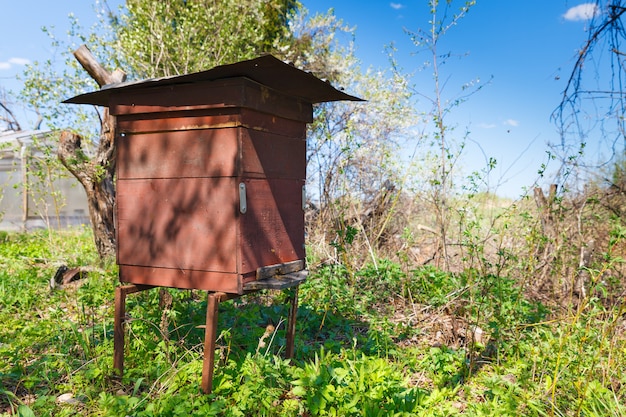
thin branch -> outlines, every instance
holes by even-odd
[[[5,121],[8,125],[9,129],[18,131],[22,129],[17,119],[13,113],[10,109],[4,102],[0,101],[0,106],[8,116],[9,117],[0,117],[0,120]]]
[[[579,92],[578,89],[580,79],[580,75],[583,65],[596,42],[597,43],[600,36],[604,34],[607,29],[620,19],[622,15],[626,12],[626,8],[616,6],[612,6],[612,10],[617,11],[617,13],[611,13],[609,18],[598,28],[592,32],[590,36],[579,53],[577,59],[571,72],[564,90],[562,99],[557,111],[559,115],[559,119],[563,122],[562,116],[564,108],[567,103],[572,103]],[[573,88],[574,92],[570,93]]]

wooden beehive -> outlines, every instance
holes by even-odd
[[[116,204],[117,258],[121,281],[137,284],[199,289],[242,294],[247,283],[264,278],[262,271],[287,263],[292,268],[304,268],[304,188],[306,176],[306,124],[312,121],[312,103],[339,100],[357,100],[309,74],[267,55],[257,59],[215,68],[205,72],[114,86],[76,97],[67,102],[105,105],[116,118],[117,164],[117,196]]]

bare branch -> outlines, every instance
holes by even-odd
[[[9,107],[1,100],[0,101],[0,108],[9,116],[7,117],[0,117],[0,121],[3,121],[7,123],[9,129],[17,131],[21,130],[21,127],[15,116]]]
[[[106,70],[97,60],[85,45],[82,45],[74,51],[74,56],[93,79],[97,82],[100,87],[106,85],[125,81],[126,75],[124,71],[117,69],[112,73]]]
[[[620,140],[626,145],[625,127],[626,97],[622,88],[625,72],[623,58],[625,54],[621,52],[620,44],[626,37],[622,19],[626,14],[626,7],[621,6],[624,0],[596,0],[595,4],[596,10],[603,10],[589,22],[588,37],[577,54],[559,104],[550,117],[560,130],[562,150],[568,149],[568,137],[575,138],[583,145],[590,137],[597,137],[611,147],[612,159],[616,154],[615,144],[619,144]],[[612,52],[609,56],[599,53],[595,55],[594,50],[608,50]],[[600,76],[600,69],[610,71],[610,77]],[[586,83],[593,81],[598,85],[588,89]],[[595,128],[599,131],[598,135],[590,134]],[[598,110],[603,110],[605,115],[597,115]],[[597,75],[586,74],[595,69]],[[608,127],[609,123],[616,123],[613,128]],[[595,62],[596,57],[599,61]],[[589,114],[584,113],[588,110]]]

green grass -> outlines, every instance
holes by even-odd
[[[295,361],[282,360],[287,310],[282,293],[266,293],[221,304],[213,394],[202,395],[200,385],[204,315],[207,297],[200,291],[170,290],[175,302],[164,320],[156,289],[128,297],[127,311],[131,318],[128,326],[124,378],[116,379],[113,367],[113,294],[117,279],[115,265],[99,265],[88,230],[1,235],[0,241],[0,415],[39,416],[252,416],[522,416],[626,416],[626,351],[623,304],[608,306],[595,293],[566,315],[527,299],[514,281],[505,277],[481,276],[473,270],[451,275],[430,267],[407,270],[385,259],[351,273],[339,265],[319,267],[301,288]],[[95,267],[82,285],[50,290],[49,281],[60,264]],[[265,346],[258,345],[270,323],[277,329]],[[58,403],[58,395],[72,393],[75,403]],[[485,336],[478,340],[474,329],[481,329]]]

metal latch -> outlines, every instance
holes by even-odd
[[[244,184],[243,182],[239,184],[239,197],[240,213],[244,215],[247,211],[246,190],[245,182]]]

